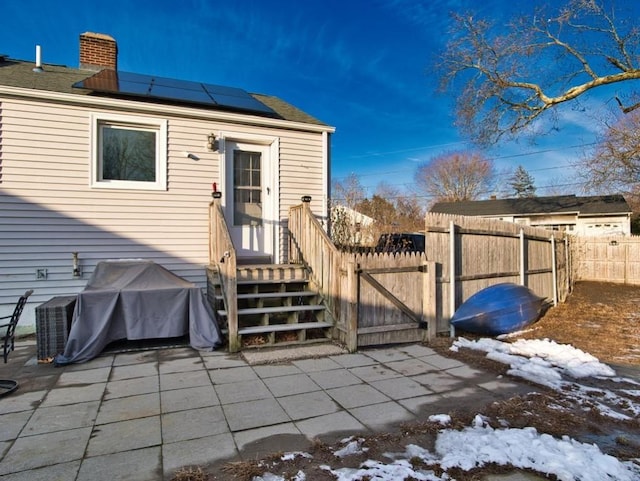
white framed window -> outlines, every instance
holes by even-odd
[[[167,189],[167,120],[129,116],[93,114],[91,119],[92,133],[91,186],[95,188],[162,190]]]

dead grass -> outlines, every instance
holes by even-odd
[[[262,475],[265,470],[258,461],[250,461],[227,462],[222,468],[222,472],[227,476],[231,476],[224,479],[231,479],[239,481],[251,481],[253,477]]]
[[[570,344],[596,357],[603,362],[612,364],[640,366],[640,286],[593,282],[578,282],[566,302],[550,309],[530,330],[518,336],[525,339],[551,339],[559,343]]]
[[[184,467],[177,471],[170,481],[210,481],[208,475],[203,471],[201,467]]]

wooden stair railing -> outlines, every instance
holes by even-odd
[[[339,297],[339,271],[340,253],[310,209],[311,196],[303,196],[301,205],[291,207],[289,213],[289,253],[291,262],[305,265],[316,288],[327,304],[333,319],[339,319],[338,304],[335,300]]]
[[[213,200],[210,204],[210,219],[209,248],[210,264],[216,267],[220,279],[227,320],[229,352],[237,352],[240,348],[240,340],[238,334],[237,289],[237,257],[225,219],[221,203],[222,194],[218,192],[213,192]]]

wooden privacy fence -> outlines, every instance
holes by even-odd
[[[290,208],[289,227],[290,251],[290,261],[304,263],[310,273],[311,280],[326,301],[329,310],[335,321],[335,338],[346,344],[350,351],[354,351],[360,346],[427,340],[430,335],[435,335],[435,264],[426,260],[424,254],[359,254],[338,251],[311,212],[308,201],[303,198],[303,205]]]
[[[435,263],[426,261],[424,254],[415,253],[393,254],[354,254],[345,252],[340,254],[339,308],[337,317],[338,339],[346,344],[349,350],[353,351],[362,346],[424,341],[435,336]]]
[[[568,240],[561,233],[505,222],[471,217],[429,213],[426,217],[426,258],[436,263],[436,332],[450,331],[449,320],[457,308],[469,297],[485,287],[502,282],[512,282],[527,286],[540,296],[551,299],[555,302],[564,301],[570,289],[570,261]]]
[[[604,281],[617,283],[640,284],[640,236],[576,237],[571,240],[572,264],[576,280]]]
[[[450,332],[449,319],[460,305],[479,290],[497,283],[512,282],[527,286],[540,296],[559,302],[564,301],[570,290],[571,278],[569,243],[562,233],[505,222],[462,216],[426,214],[426,254],[371,254],[339,252],[311,213],[307,200],[301,205],[290,209],[289,229],[291,261],[305,263],[311,275],[311,280],[322,294],[335,321],[335,337],[346,344],[352,352],[359,346],[428,340],[443,332]]]

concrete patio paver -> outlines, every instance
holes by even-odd
[[[245,365],[245,366],[222,368],[209,371],[210,380],[215,384],[221,384],[236,383],[244,381],[257,381],[259,378],[255,371],[250,367]]]
[[[384,363],[395,361],[400,361],[410,359],[411,357],[408,353],[396,348],[391,348],[387,349],[372,349],[367,351],[366,355],[379,362]]]
[[[85,428],[75,429],[37,435],[18,437],[0,462],[0,475],[18,472],[41,467],[82,459],[92,428]]]
[[[160,398],[159,393],[146,394],[108,400],[102,403],[96,420],[96,424],[104,424],[132,419],[156,415],[160,415]]]
[[[47,391],[23,392],[20,389],[8,397],[4,397],[0,403],[0,415],[5,414],[26,411],[33,411],[34,408],[38,406],[48,393]]]
[[[160,361],[159,366],[159,370],[160,374],[178,373],[201,370],[204,364],[201,358],[183,357],[181,358]]]
[[[29,421],[24,428],[22,435],[33,435],[78,428],[94,426],[100,404],[99,400],[88,402],[74,404],[71,410],[68,405],[48,407],[41,407],[35,410]]]
[[[292,375],[272,377],[262,380],[272,394],[276,397],[305,393],[320,390],[320,386],[314,382],[310,376],[306,374],[296,374]]]
[[[334,413],[315,417],[298,421],[295,424],[300,431],[310,439],[321,438],[329,433],[344,433],[350,435],[367,432],[368,428],[346,411],[339,411]]]
[[[359,367],[371,365],[378,363],[372,358],[363,354],[357,353],[353,354],[344,354],[336,356],[332,356],[330,359],[339,364],[343,367],[348,368]]]
[[[464,380],[455,377],[445,372],[439,371],[410,377],[415,381],[423,385],[432,392],[445,392],[464,387],[466,385]]]
[[[448,400],[484,402],[525,389],[517,381],[478,371],[421,345],[406,345],[346,354],[331,348],[324,357],[282,360],[269,364],[252,365],[250,359],[269,359],[268,350],[255,357],[220,352],[198,352],[188,348],[168,348],[151,351],[108,354],[82,364],[58,368],[36,364],[34,343],[18,348],[22,358],[14,354],[4,372],[16,372],[21,389],[0,401],[0,481],[11,481],[63,479],[68,481],[167,480],[181,467],[255,458],[283,449],[304,450],[316,437],[330,443],[353,434],[397,429],[400,423],[439,413]]]
[[[319,386],[324,389],[327,389],[352,385],[362,383],[361,379],[355,376],[345,369],[340,369],[336,370],[313,372],[309,373],[309,377]]]
[[[404,399],[399,400],[398,403],[408,410],[414,414],[419,415],[430,405],[441,402],[444,398],[437,394],[433,394],[429,395],[421,396]]]
[[[148,365],[157,361],[157,352],[153,351],[140,351],[142,352],[125,353],[114,355],[112,363],[115,367],[137,364],[144,364]],[[92,363],[101,358],[98,358],[90,361]]]
[[[259,377],[263,379],[271,377],[283,376],[303,373],[297,366],[291,364],[287,364],[279,363],[280,364],[268,365],[259,365],[253,366],[254,370]]]
[[[373,365],[369,366],[355,367],[348,370],[354,375],[366,382],[369,382],[401,376],[400,374],[379,364],[375,364]]]
[[[158,375],[150,376],[138,378],[133,382],[129,379],[108,382],[106,388],[103,399],[106,400],[151,393],[159,392],[160,388]]]
[[[61,387],[88,384],[88,383],[107,382],[111,371],[111,367],[99,367],[101,368],[71,371],[65,372],[61,374],[55,387]]]
[[[372,404],[376,404],[389,401],[390,399],[372,386],[365,384],[361,384],[357,385],[345,386],[338,388],[328,389],[327,392],[336,402],[344,408],[348,409]]]
[[[332,398],[323,391],[314,391],[307,393],[293,395],[279,398],[278,401],[292,420],[297,420],[309,418],[336,412],[339,408]]]
[[[162,479],[162,471],[161,446],[154,447],[86,458],[82,463],[76,481],[108,481],[156,481]]]
[[[162,415],[162,440],[169,443],[204,437],[229,432],[224,413],[220,406],[212,406],[210,407],[167,413]]]
[[[283,423],[292,421],[275,399],[264,399],[260,400],[230,404],[222,406],[229,426],[232,431],[237,431]]]
[[[77,476],[81,463],[80,460],[70,462],[57,464],[43,467],[6,475],[1,477],[2,481],[30,481],[75,480]]]
[[[46,396],[41,405],[43,407],[68,405],[92,401],[101,401],[106,387],[106,383],[100,383],[85,385],[75,385],[68,387],[61,387],[52,389]]]
[[[160,415],[151,417],[141,418],[101,425],[96,427],[93,431],[88,446],[86,455],[90,457],[155,446],[162,444]]]
[[[431,392],[422,385],[412,379],[404,377],[385,379],[378,381],[371,382],[372,387],[394,400],[404,399],[414,397],[430,394]]]
[[[164,391],[160,392],[161,400],[161,409],[162,413],[194,409],[212,406],[221,404],[213,386],[209,385],[176,390]]]
[[[387,403],[369,405],[355,408],[349,412],[364,425],[374,431],[383,430],[393,431],[396,425],[416,419],[415,415],[397,403],[393,402],[385,402]]]
[[[426,373],[434,370],[433,366],[428,364],[421,360],[413,358],[409,359],[389,362],[385,362],[385,366],[404,376],[412,376]]]
[[[461,362],[452,358],[448,358],[438,354],[434,354],[419,358],[421,360],[439,370],[442,369],[449,369],[463,366],[465,365]]]
[[[19,411],[21,412],[11,413],[0,415],[0,425],[2,428],[0,431],[0,441],[12,440],[17,438],[33,414],[34,411]]]
[[[157,360],[153,362],[148,362],[132,364],[120,365],[114,367],[111,372],[110,380],[113,381],[153,376],[158,375],[158,365]]]
[[[293,364],[299,368],[306,373],[339,369],[343,367],[331,358],[321,358],[317,359],[307,359],[303,360],[293,361]]]
[[[215,386],[215,392],[216,392],[221,404],[227,404],[251,401],[262,399],[273,398],[272,394],[262,380],[257,379],[253,381],[245,381],[233,383],[229,383]]]
[[[210,385],[211,382],[206,371],[202,370],[195,371],[179,372],[164,374],[160,374],[160,386],[161,390],[167,390],[182,389],[191,387],[204,386]]]

